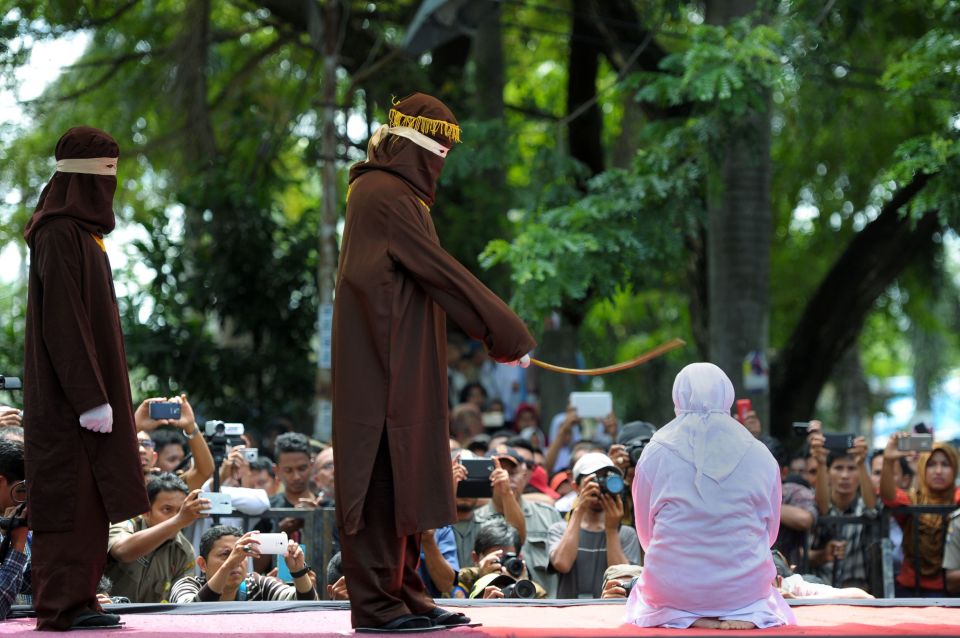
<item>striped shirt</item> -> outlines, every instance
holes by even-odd
[[[295,600],[319,600],[315,587],[305,593],[298,592],[294,586],[288,585],[277,579],[256,573],[250,573],[243,581],[237,593],[236,601],[272,601]],[[171,589],[170,603],[212,602],[220,601],[221,594],[213,591],[206,582],[205,575],[202,574],[198,577],[190,576],[178,580]]]
[[[10,614],[12,604],[30,603],[31,577],[28,555],[11,547],[0,568],[0,619],[6,619]]]

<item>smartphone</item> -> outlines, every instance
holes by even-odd
[[[607,417],[613,410],[612,394],[609,392],[572,392],[569,396],[569,404],[576,409],[578,418],[592,418],[601,419]]]
[[[852,433],[824,433],[824,447],[829,450],[834,452],[845,453],[854,446],[854,440],[857,436]]]
[[[479,459],[462,459],[461,461],[468,473],[467,479],[460,481],[457,488],[456,496],[462,498],[487,498],[492,497],[492,486],[490,482],[490,477],[495,468],[494,459],[483,458]]]
[[[928,451],[932,450],[933,442],[933,434],[914,433],[897,440],[897,449],[901,451]]]
[[[737,420],[742,423],[744,423],[747,417],[748,412],[752,411],[752,404],[750,399],[736,399]]]
[[[163,419],[178,420],[181,418],[181,407],[180,403],[174,402],[153,402],[149,404],[149,418],[157,420],[165,420]]]
[[[501,428],[504,424],[504,416],[502,412],[487,412],[482,414],[482,423],[485,428]]]
[[[259,541],[259,551],[261,555],[284,555],[287,553],[288,539],[286,532],[280,532],[278,533],[262,533],[256,536],[256,540]]]
[[[795,434],[802,437],[806,437],[809,432],[810,423],[807,420],[802,422],[793,422],[792,427]]]
[[[211,504],[210,508],[203,510],[203,514],[214,515],[229,515],[233,513],[232,497],[228,494],[217,492],[201,492],[199,496],[200,498],[209,500]]]
[[[251,463],[256,461],[259,455],[258,448],[243,448],[243,454],[244,458],[247,462]]]

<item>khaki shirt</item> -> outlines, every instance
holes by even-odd
[[[526,529],[526,540],[523,545],[522,552],[527,565],[530,579],[547,591],[547,597],[556,598],[558,586],[558,574],[548,571],[549,561],[549,548],[548,535],[550,527],[557,522],[563,522],[563,517],[554,507],[541,503],[521,498],[522,508]],[[491,502],[475,511],[474,518],[478,526],[491,519],[504,517],[494,509]]]
[[[168,602],[172,585],[181,578],[192,574],[195,564],[195,552],[187,538],[180,532],[172,539],[165,542],[152,552],[130,563],[121,563],[114,558],[111,552],[116,543],[149,527],[141,517],[110,525],[108,541],[108,559],[105,575],[111,579],[113,584],[110,592],[112,596],[125,596],[135,603],[151,603]]]

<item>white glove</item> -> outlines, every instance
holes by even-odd
[[[113,415],[111,406],[107,404],[102,405],[87,411],[80,415],[79,420],[81,426],[86,429],[100,433],[110,433],[112,429]]]
[[[522,368],[527,368],[530,364],[530,355],[524,355],[521,359],[505,363],[505,365],[511,366],[515,367],[518,366]]]

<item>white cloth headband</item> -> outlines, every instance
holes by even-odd
[[[443,158],[447,156],[449,149],[431,138],[412,128],[399,126],[401,127],[388,127],[386,132],[392,134],[407,138],[419,146]]]
[[[67,173],[77,173],[101,175],[117,175],[117,170],[118,158],[104,158],[61,159],[57,161],[56,168],[57,171]]]

